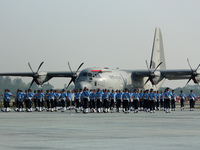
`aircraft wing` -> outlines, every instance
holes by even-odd
[[[70,72],[69,70],[69,72],[65,71],[61,72],[47,72],[47,76],[52,77],[73,77],[73,75],[75,74],[75,70],[74,72]]]
[[[19,72],[17,73],[0,73],[0,76],[15,76],[28,77],[32,77],[33,75],[33,73],[31,72]]]
[[[158,71],[162,74],[160,75],[167,79],[172,80],[185,79],[189,79],[191,77],[191,73],[192,73],[190,69],[181,69],[177,70],[156,70]],[[132,73],[132,75],[139,78],[142,77],[142,78],[144,77],[148,77],[150,72],[147,70],[123,70],[129,73]]]
[[[188,70],[179,69],[181,70],[162,70],[161,72],[162,76],[163,76],[168,79],[171,80],[185,79],[189,79],[191,76],[191,72],[192,74],[191,70],[187,69]]]
[[[40,72],[39,75],[47,75],[47,76],[52,78],[55,77],[72,77],[75,72],[76,71],[71,72],[71,71],[66,72],[68,71],[60,71],[56,72]],[[32,77],[34,76],[32,72],[19,72],[15,73],[0,73],[0,76],[13,76],[28,77]]]

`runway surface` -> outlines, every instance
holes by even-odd
[[[0,112],[0,147],[5,150],[18,149],[22,150],[25,149],[46,149],[50,150],[61,149],[73,149],[71,150],[80,149],[93,149],[112,149],[116,150],[129,149],[146,149],[150,150],[152,149],[156,150],[189,149],[199,149],[200,130],[199,132],[200,124],[200,109],[193,111],[186,110],[182,111],[178,110],[174,112],[168,113],[161,111],[157,111],[156,113],[152,114],[144,112],[140,112],[136,114],[132,112],[128,114],[120,113],[112,113],[102,114],[92,113],[84,114],[80,113],[78,114],[74,113],[70,115],[69,111],[64,113],[58,112],[33,112],[29,113],[25,112],[12,112],[6,113]]]

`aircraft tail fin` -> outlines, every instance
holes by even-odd
[[[155,31],[153,44],[152,51],[151,59],[150,64],[150,69],[155,69],[158,65],[161,61],[162,63],[158,68],[158,70],[165,70],[166,68],[165,58],[164,54],[164,50],[162,36],[160,28],[156,27]]]

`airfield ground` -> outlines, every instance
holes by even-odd
[[[64,113],[58,112],[34,112],[30,113],[24,112],[16,113],[18,112],[12,112],[6,113],[0,112],[0,148],[4,150],[23,149],[46,149],[50,150],[61,149],[93,149],[115,149],[113,150],[132,149],[164,150],[179,149],[181,150],[186,149],[199,149],[200,131],[200,109],[196,109],[195,111],[190,111],[187,109],[183,111],[177,110],[175,112],[167,113],[158,110],[156,113],[152,114],[144,112],[140,112],[136,114],[132,112],[128,114],[120,113],[109,113],[105,114],[103,113],[99,114],[95,113],[83,114],[81,113],[77,114],[73,112],[72,115],[68,111]]]

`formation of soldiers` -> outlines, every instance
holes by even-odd
[[[138,113],[139,110],[148,112],[153,113],[157,110],[165,111],[166,113],[170,113],[170,111],[175,111],[176,106],[175,105],[177,95],[173,90],[169,92],[169,88],[166,88],[165,91],[155,91],[152,89],[143,91],[139,90],[130,91],[126,88],[124,91],[118,90],[114,91],[114,90],[111,91],[106,89],[102,90],[98,89],[89,91],[86,87],[84,89],[69,91],[65,92],[65,90],[60,91],[54,90],[47,90],[44,94],[43,90],[33,91],[33,92],[29,89],[24,92],[18,89],[16,95],[14,95],[7,89],[5,89],[4,98],[4,108],[2,108],[2,112],[7,112],[11,110],[9,104],[12,96],[16,98],[16,106],[15,111],[22,112],[20,111],[25,111],[29,112],[36,111],[40,112],[44,110],[54,112],[52,111],[57,111],[61,108],[61,112],[65,112],[66,110],[73,109],[78,113],[82,111],[85,113],[91,112],[92,113],[96,112],[100,113],[102,112],[106,113],[111,112],[111,113],[116,112],[120,112],[121,109],[125,113],[129,113],[130,111],[134,111],[134,113]],[[197,98],[191,89],[189,96],[190,106],[190,111],[194,111],[195,99]],[[180,109],[184,111],[184,102],[186,99],[186,95],[181,90],[179,95],[180,99]]]

